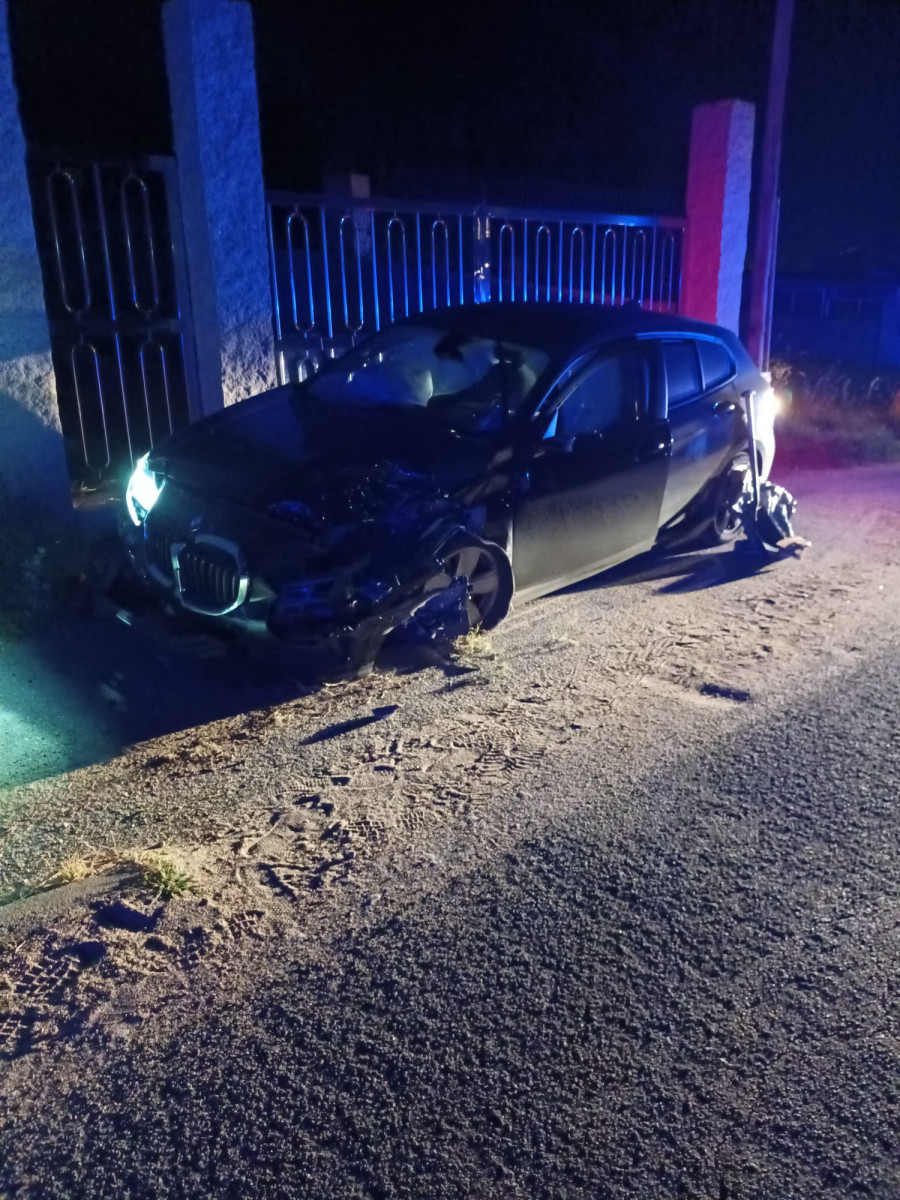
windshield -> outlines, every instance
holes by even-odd
[[[546,366],[547,355],[535,349],[481,337],[466,336],[443,329],[401,325],[387,330],[348,352],[309,382],[308,393],[323,399],[354,404],[403,406],[426,409],[454,428],[470,431],[487,431],[500,428],[509,415],[519,410]]]

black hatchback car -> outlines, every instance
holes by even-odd
[[[255,396],[169,437],[140,461],[128,487],[125,541],[132,563],[171,615],[292,645],[327,644],[346,658],[368,653],[390,631],[418,614],[460,618],[464,626],[495,626],[511,606],[595,574],[688,530],[726,541],[738,531],[732,508],[750,463],[746,395],[755,393],[756,455],[764,477],[774,456],[771,392],[737,338],[721,328],[629,307],[595,308],[534,304],[493,304],[424,314],[374,334],[308,380]]]

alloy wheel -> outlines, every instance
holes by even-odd
[[[428,579],[423,590],[427,592],[436,591],[448,586],[454,578],[465,578],[467,582],[466,610],[471,628],[489,628],[499,619],[498,614],[503,582],[495,551],[486,545],[471,543],[450,551],[442,559],[442,571]]]

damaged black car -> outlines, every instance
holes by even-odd
[[[774,455],[772,392],[735,336],[721,328],[640,309],[497,303],[424,314],[376,333],[307,379],[257,396],[202,420],[156,446],[140,460],[127,488],[124,539],[132,567],[170,616],[289,649],[326,646],[345,662],[373,657],[388,633],[413,621],[457,634],[497,625],[513,605],[576,582],[688,533],[711,543],[735,538],[739,527],[734,506],[755,453],[759,477],[766,478]],[[746,408],[752,394],[754,439],[751,451]]]

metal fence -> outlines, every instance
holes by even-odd
[[[323,197],[274,192],[266,197],[278,374],[282,382],[303,378],[360,337],[408,315],[491,300],[611,305],[634,300],[650,310],[676,311],[679,303],[684,220],[519,208]],[[137,457],[163,437],[201,414],[175,162],[164,157],[125,162],[87,162],[42,154],[29,159],[29,174],[63,433],[73,483],[94,485],[122,477]]]
[[[191,317],[185,306],[188,290],[181,239],[182,233],[173,160],[156,158],[134,163],[73,161],[65,158],[34,158],[29,161],[29,174],[62,426],[70,470],[74,484],[96,484],[123,474],[131,463],[155,442],[199,415]]]
[[[604,214],[410,203],[356,198],[341,202],[322,196],[269,192],[266,198],[278,370],[281,381],[302,379],[317,369],[322,359],[340,353],[364,333],[374,332],[404,316],[490,300],[614,305],[633,300],[650,310],[678,311],[685,220]]]

